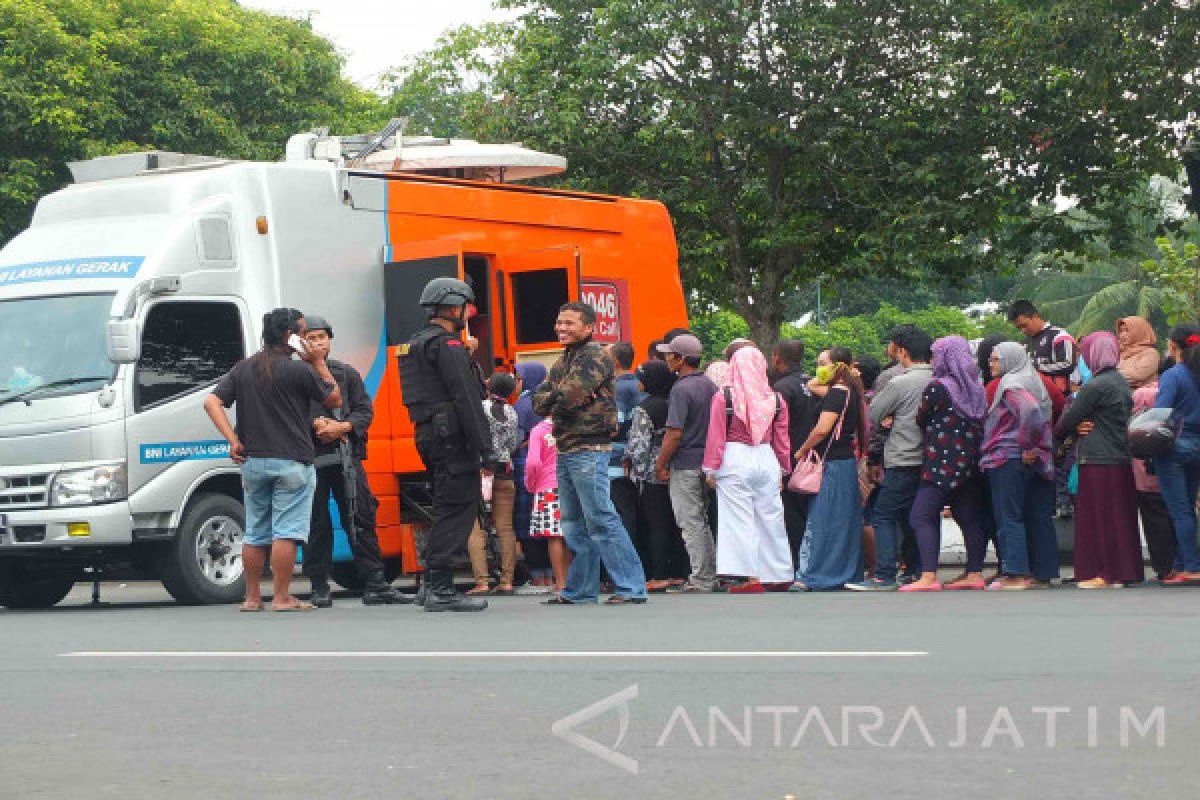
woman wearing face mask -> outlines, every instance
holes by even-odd
[[[1118,340],[1111,332],[1097,332],[1084,337],[1081,343],[1081,374],[1090,375],[1058,422],[1056,432],[1061,438],[1073,432],[1078,434],[1078,464],[1079,486],[1075,507],[1074,565],[1076,584],[1081,589],[1116,588],[1144,580],[1132,467],[1126,445],[1127,429],[1132,410],[1132,395],[1128,381],[1117,369],[1120,358]]]
[[[829,350],[830,374],[817,423],[807,440],[801,444],[795,455],[797,463],[805,461],[813,450],[824,457],[823,475],[820,488],[811,504],[804,538],[797,561],[798,569],[792,591],[817,591],[842,589],[847,582],[862,580],[862,504],[856,463],[865,456],[869,427],[861,379],[852,366],[852,354],[843,346]]]

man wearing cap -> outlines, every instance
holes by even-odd
[[[348,364],[328,357],[334,333],[331,324],[321,316],[309,315],[304,336],[309,348],[325,356],[326,363],[341,392],[342,405],[331,410],[315,405],[312,410],[316,455],[314,463],[317,478],[309,537],[304,549],[303,573],[310,578],[313,590],[311,601],[319,608],[330,608],[333,603],[328,579],[332,562],[333,534],[329,500],[332,493],[351,546],[355,564],[364,582],[363,604],[378,605],[412,603],[411,598],[395,591],[387,581],[376,531],[376,512],[378,502],[370,490],[362,461],[366,456],[367,431],[373,419],[373,407],[360,373]],[[355,472],[352,519],[349,487],[343,463],[343,446]]]
[[[711,592],[715,584],[715,544],[708,518],[708,486],[701,468],[707,436],[711,400],[718,390],[716,385],[699,370],[702,356],[702,345],[694,335],[682,334],[659,346],[668,365],[679,376],[669,395],[665,435],[656,467],[658,479],[669,483],[671,501],[677,524],[681,529],[690,564],[690,578],[679,590],[685,592]]]

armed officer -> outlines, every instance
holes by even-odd
[[[492,449],[490,428],[481,405],[482,388],[465,343],[460,338],[466,324],[468,306],[474,304],[474,292],[464,281],[446,277],[433,279],[424,288],[419,303],[431,315],[428,323],[399,351],[403,399],[415,427],[415,439],[418,452],[431,477],[433,489],[433,520],[428,530],[425,557],[425,611],[481,611],[487,607],[487,601],[457,593],[453,581],[453,569],[462,556],[482,503],[480,474],[486,460],[490,459]]]
[[[376,530],[376,513],[378,502],[371,492],[362,462],[366,455],[367,432],[373,418],[373,406],[360,374],[351,365],[327,357],[334,334],[331,324],[320,316],[308,315],[305,338],[309,348],[326,354],[326,363],[341,391],[343,403],[331,413],[323,408],[313,408],[313,430],[316,448],[315,462],[317,482],[313,504],[309,539],[304,549],[303,573],[310,579],[313,591],[311,601],[319,608],[330,608],[333,603],[328,579],[332,561],[333,533],[329,501],[332,492],[351,547],[355,565],[364,583],[362,602],[366,605],[404,604],[413,602],[412,598],[393,589],[386,577]]]

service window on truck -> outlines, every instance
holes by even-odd
[[[548,344],[557,343],[555,324],[560,306],[569,301],[569,282],[567,269],[550,269],[511,274],[515,326],[515,340],[517,345]]]
[[[160,303],[151,308],[146,316],[142,342],[142,353],[137,365],[135,388],[135,407],[141,411],[216,382],[244,356],[242,328],[238,309],[232,303],[175,301]]]

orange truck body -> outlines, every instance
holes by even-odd
[[[408,319],[405,330],[388,330],[388,357],[375,398],[375,419],[370,430],[366,471],[379,502],[378,534],[384,557],[401,557],[405,573],[417,570],[413,522],[402,521],[400,491],[403,480],[417,478],[425,470],[413,442],[413,428],[402,399],[395,352],[413,329],[424,266],[440,265],[470,279],[480,300],[479,314],[472,319],[469,333],[482,342],[477,358],[485,374],[534,358],[548,364],[561,351],[552,334],[552,320],[560,301],[582,299],[598,309],[596,340],[603,342],[628,341],[642,359],[651,342],[673,327],[686,326],[687,318],[673,229],[666,208],[658,202],[519,186],[377,173],[358,177],[360,181],[386,181],[382,210],[386,215],[385,273],[400,281],[387,302]],[[420,280],[405,283],[407,269]]]

